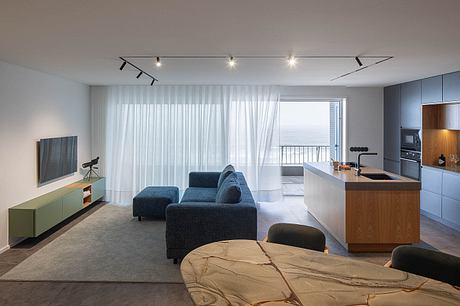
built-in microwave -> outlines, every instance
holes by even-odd
[[[401,129],[401,149],[404,150],[408,150],[412,151],[421,152],[421,145],[420,130],[418,129]]]

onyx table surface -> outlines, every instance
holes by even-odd
[[[213,243],[198,248],[188,254],[181,263],[181,272],[188,291],[196,305],[262,305],[266,306],[285,305],[363,305],[376,306],[415,305],[419,306],[432,305],[460,305],[460,288],[441,282],[398,270],[339,256],[329,255],[318,252],[267,242],[244,240],[233,240]]]

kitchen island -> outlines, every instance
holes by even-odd
[[[304,163],[304,175],[305,193],[304,200],[310,214],[314,216],[349,252],[381,252],[390,251],[398,245],[416,243],[420,241],[420,182],[370,167],[363,167],[361,176],[356,176],[353,170],[334,171],[332,166],[328,163]],[[374,179],[365,176],[369,174],[378,174]]]

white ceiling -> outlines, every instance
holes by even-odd
[[[336,81],[331,81],[332,78],[358,68],[352,59],[312,60],[301,60],[295,69],[289,69],[282,60],[239,59],[236,69],[230,71],[223,60],[195,59],[164,59],[162,68],[156,69],[150,60],[138,60],[134,62],[158,78],[161,84],[260,84],[307,85],[382,86],[454,71],[460,70],[460,0],[272,0],[171,0],[163,1],[141,0],[19,0],[11,1],[1,0],[0,5],[0,59],[6,61],[93,85],[122,84],[149,84],[146,78],[136,79],[134,70],[119,71],[121,55],[287,55],[291,53],[306,55],[390,55],[396,58]]]

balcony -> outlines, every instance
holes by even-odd
[[[330,157],[330,145],[280,145],[280,150],[281,166],[302,166],[304,162],[325,162],[329,161]]]
[[[282,172],[283,195],[303,195],[303,162],[327,162],[330,158],[330,145],[284,145],[280,147],[280,160]]]

